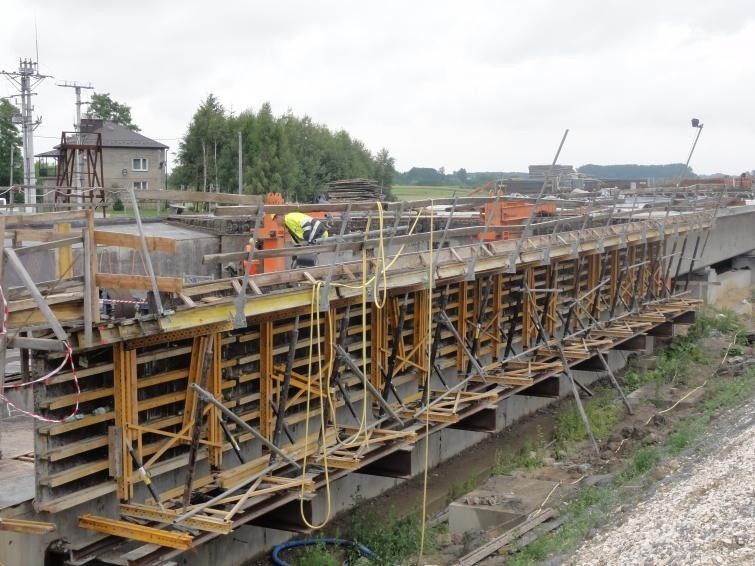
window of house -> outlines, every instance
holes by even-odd
[[[133,158],[132,169],[135,171],[148,171],[148,158]]]
[[[146,181],[137,181],[133,182],[133,188],[136,190],[147,190],[148,188],[148,182]]]

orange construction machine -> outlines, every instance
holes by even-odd
[[[267,250],[280,249],[285,247],[285,229],[279,227],[273,219],[273,214],[267,214],[263,217],[262,224],[255,239],[253,234],[245,248],[248,253],[251,249],[251,245],[255,245],[257,250]],[[248,269],[250,275],[261,273],[267,273],[275,271],[281,271],[286,268],[285,261],[285,257],[268,257],[260,259],[253,259],[250,264],[249,260],[243,260],[243,266],[242,271]],[[284,204],[284,198],[278,193],[269,193],[266,198],[265,203],[272,205]]]
[[[480,212],[483,224],[491,227],[514,226],[522,226],[534,211],[535,217],[554,216],[556,212],[556,203],[545,201],[536,204],[527,200],[499,198],[497,202],[488,202],[481,208]],[[521,231],[513,228],[512,231],[487,231],[480,233],[479,238],[486,241],[516,239]],[[490,197],[504,197],[504,185],[499,181],[490,181],[469,193],[469,197],[487,189]]]

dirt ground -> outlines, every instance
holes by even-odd
[[[731,343],[731,338],[714,332],[712,337],[702,342],[701,347],[713,365],[694,365],[682,384],[674,383],[662,385],[649,384],[635,391],[630,397],[634,410],[634,415],[625,414],[604,442],[599,443],[601,456],[597,457],[592,447],[586,442],[570,451],[567,456],[554,463],[549,457],[558,456],[551,452],[544,458],[548,464],[532,470],[518,470],[513,474],[525,477],[562,482],[548,499],[547,506],[557,508],[576,491],[576,486],[591,484],[598,477],[619,473],[626,465],[626,460],[638,447],[665,444],[667,436],[675,430],[677,424],[698,411],[698,404],[706,398],[708,391],[701,385],[714,376],[718,362]],[[463,553],[470,551],[487,539],[474,532],[471,536],[461,537],[445,534],[441,542],[441,548],[434,554],[426,557],[424,564],[454,564]],[[613,541],[595,550],[587,550],[573,559],[578,563],[601,564],[634,563],[657,564],[686,563],[730,563],[713,560],[702,562],[692,560],[689,553],[683,559],[663,561],[653,559],[652,553],[626,561],[619,550],[611,559],[599,561],[584,558],[594,551],[598,557],[607,548],[620,549],[624,547],[608,538]],[[553,428],[554,413],[560,409],[558,404],[530,418],[522,427],[517,426],[516,438],[520,447],[528,438],[542,438],[543,432],[548,436]],[[682,465],[678,458],[656,464],[649,473],[655,479],[676,478]],[[434,472],[448,483],[453,475],[465,471],[469,474],[469,459],[465,453],[458,458],[467,466],[444,465]],[[715,540],[730,541],[737,547],[755,544],[752,536],[739,546],[745,539],[736,534],[728,536],[724,533]],[[493,556],[479,563],[488,566],[506,563],[506,554]],[[480,450],[490,455],[492,447],[505,440],[501,437],[489,439]],[[742,456],[739,464],[748,468],[749,479],[755,472],[755,462]],[[725,427],[718,427],[722,430],[720,438],[709,441],[712,446],[722,445],[729,437]],[[643,534],[636,534],[635,541],[653,539],[652,527],[648,527]],[[554,557],[549,563],[558,564],[571,561],[567,556]],[[745,347],[743,353],[744,358],[752,358],[755,354],[753,347]],[[754,328],[749,312],[741,317],[749,327]],[[750,482],[748,495],[751,518],[753,496]],[[603,532],[607,526],[591,530],[590,537]],[[753,436],[743,435],[742,442],[752,442]],[[751,403],[742,411],[753,411],[755,403]],[[402,498],[405,506],[411,496],[407,493]],[[699,460],[700,454],[690,457],[691,462]],[[741,297],[731,297],[732,301],[741,303]],[[728,374],[724,366],[718,373]],[[645,504],[640,502],[636,509],[642,509]],[[568,399],[559,404],[574,402]],[[628,489],[641,486],[627,486]],[[729,500],[722,498],[722,504]]]

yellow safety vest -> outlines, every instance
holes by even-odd
[[[303,241],[304,237],[304,225],[308,222],[313,221],[312,217],[300,212],[292,212],[285,215],[284,220],[284,224],[294,240],[297,242]]]
[[[284,224],[294,240],[297,244],[305,240],[304,231],[305,226],[309,223],[315,224],[318,220],[300,212],[292,212],[284,215]],[[327,231],[322,234],[321,238],[327,238],[328,234]]]

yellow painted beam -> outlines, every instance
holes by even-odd
[[[205,324],[212,324],[232,320],[236,312],[235,306],[231,300],[205,307],[198,307],[180,311],[159,320],[162,331],[169,331],[185,329]],[[244,313],[246,317],[256,316],[278,312],[290,311],[300,307],[309,307],[311,303],[312,293],[311,289],[304,288],[292,292],[276,293],[251,298],[246,302]],[[337,296],[334,288],[329,299],[334,300]]]
[[[74,276],[73,270],[71,246],[63,246],[57,249],[57,277],[62,279]],[[63,234],[70,234],[71,230],[71,223],[60,223],[55,225],[54,230],[56,233]]]
[[[0,518],[0,531],[5,531],[29,534],[45,534],[55,530],[55,525],[51,523],[8,518]]]
[[[174,532],[136,524],[120,520],[107,518],[90,514],[86,514],[79,517],[79,527],[106,534],[181,550],[187,550],[193,547],[193,539],[189,534]]]
[[[120,504],[120,515],[164,523],[170,524],[184,512],[180,510],[168,509],[161,509],[152,506],[136,504]],[[222,534],[227,534],[231,532],[232,528],[232,523],[218,518],[201,516],[196,516],[185,520],[180,523],[189,528]]]

